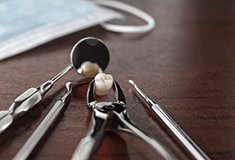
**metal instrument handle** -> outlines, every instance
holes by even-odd
[[[31,88],[27,90],[15,99],[11,106],[6,110],[0,112],[0,133],[2,132],[11,125],[14,119],[21,116],[30,109],[41,101],[45,93],[53,86],[53,82],[49,80],[50,81],[48,81],[36,88]]]
[[[131,123],[129,121],[125,115],[121,114],[118,113],[114,111],[113,113],[116,115],[119,120],[125,127],[125,128],[119,126],[117,129],[117,130],[126,132],[132,134],[146,142],[148,144],[160,154],[164,159],[169,160],[175,160],[176,158],[165,148],[157,141],[149,137],[144,133],[136,127]]]
[[[154,112],[161,120],[166,126],[174,135],[182,144],[188,151],[196,160],[210,160],[210,159],[203,151],[178,125],[167,113],[167,112],[163,110],[160,106],[152,101],[132,80],[129,80],[129,81],[134,87],[137,91],[145,100]]]
[[[19,151],[14,158],[14,160],[22,159],[21,160],[27,159],[31,152],[35,147],[40,140],[49,128],[54,122],[60,114],[61,113],[64,106],[68,99],[68,98],[72,91],[72,84],[83,84],[87,82],[81,81],[78,82],[67,82],[65,86],[66,86],[67,90],[68,90],[62,98],[62,99],[56,102],[56,103],[49,112],[46,116],[33,133],[23,146]]]
[[[94,149],[94,147],[96,144],[96,140],[95,138],[90,136],[87,136],[83,138],[79,143],[79,144],[76,149],[73,155],[71,160],[88,160],[92,158],[90,157],[92,157],[94,153],[92,153]]]
[[[156,113],[154,114],[158,115],[163,122],[168,128],[180,141],[184,146],[192,155],[195,159],[200,160],[210,160],[210,159],[200,148],[177,124],[161,107],[157,104],[155,104],[150,108]]]
[[[74,153],[71,160],[86,160],[90,159],[94,156],[104,135],[106,123],[107,123],[107,113],[104,118],[105,119],[97,117],[96,114],[100,114],[100,112],[96,110],[94,110],[92,114],[92,118],[91,122],[87,135],[81,140]]]
[[[42,99],[42,95],[43,96],[40,92],[42,92],[37,88],[31,88],[27,90],[15,99],[11,106],[6,110],[0,111],[0,134],[10,126],[15,118],[18,117],[22,116],[23,114],[29,110],[34,106],[39,103]]]
[[[8,128],[12,123],[14,119],[21,116],[41,101],[46,92],[50,90],[54,83],[73,68],[72,65],[69,65],[63,70],[59,73],[53,78],[52,79],[47,81],[41,85],[36,88],[31,88],[27,90],[16,98],[12,104],[8,109],[1,111],[0,112],[0,134]]]
[[[56,103],[44,119],[36,129],[30,137],[19,151],[13,159],[14,160],[26,160],[32,151],[43,136],[48,129],[53,123],[55,120],[59,115],[62,110],[65,103],[62,101],[60,100],[56,102]]]
[[[12,114],[13,118],[19,117],[23,115],[24,113],[28,111],[42,100],[43,97],[46,93],[53,85],[54,83],[50,80],[49,80],[44,83],[36,88],[31,88],[26,91],[15,99],[13,105],[12,104],[8,111]]]

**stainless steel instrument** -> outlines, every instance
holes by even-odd
[[[208,160],[210,159],[200,148],[177,124],[167,113],[167,112],[162,109],[159,105],[155,103],[146,95],[144,93],[134,82],[133,80],[129,80],[129,83],[131,83],[140,95],[143,97],[150,107],[154,112],[162,121],[166,126],[174,135],[188,151],[196,160]]]
[[[157,151],[163,157],[168,160],[176,159],[165,147],[164,147],[157,141],[149,137],[136,127],[131,121],[127,113],[126,106],[126,102],[125,97],[118,83],[114,81],[113,87],[116,97],[117,102],[97,102],[94,97],[94,79],[90,84],[88,88],[86,99],[88,108],[92,109],[92,118],[89,129],[86,136],[80,142],[78,146],[73,155],[72,160],[83,160],[92,159],[96,152],[98,147],[101,142],[104,135],[105,130],[118,131],[122,131],[137,137],[143,140]]]
[[[67,93],[63,96],[61,100],[58,100],[47,115],[43,120],[25,143],[22,148],[21,148],[13,159],[14,160],[26,160],[32,151],[43,136],[56,119],[60,114],[64,107],[68,99],[68,98],[72,91],[72,84],[82,84],[87,83],[83,81],[79,81],[77,82],[68,82],[66,83]]]
[[[41,85],[35,88],[31,88],[26,91],[16,98],[12,104],[8,109],[0,111],[0,134],[9,127],[12,123],[14,119],[21,116],[32,108],[42,100],[44,95],[49,91],[57,80],[58,80],[67,73],[73,68],[81,75],[81,71],[80,67],[83,62],[88,61],[97,63],[100,66],[99,71],[101,72],[105,70],[109,62],[109,52],[107,48],[104,43],[100,40],[96,38],[89,37],[81,40],[76,43],[73,48],[70,55],[71,64],[69,65],[52,79],[47,81]]]

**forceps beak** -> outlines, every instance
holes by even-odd
[[[121,103],[126,104],[126,100],[123,92],[120,86],[116,81],[117,80],[114,80],[113,89],[115,93],[116,99],[116,100]]]
[[[113,90],[115,93],[115,95],[117,102],[122,104],[126,104],[126,100],[123,92],[120,86],[116,81],[115,79],[113,85]],[[88,88],[86,97],[87,107],[90,108],[91,108],[92,105],[96,103],[96,101],[94,97],[94,81],[95,83],[94,79],[90,84]]]
[[[87,93],[86,96],[87,107],[90,108],[91,108],[92,105],[96,103],[96,101],[94,97],[94,82],[96,81],[92,80],[88,87]]]

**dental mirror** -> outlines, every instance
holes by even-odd
[[[74,46],[71,52],[71,57],[70,55],[71,62],[73,65],[74,69],[76,69],[79,74],[82,74],[80,70],[81,70],[80,66],[81,66],[83,62],[90,61],[90,62],[98,64],[99,68],[103,71],[105,70],[109,62],[109,52],[107,48],[102,41],[96,38],[93,38],[89,37],[81,40],[77,43]]]
[[[98,72],[103,72],[106,68],[108,66],[109,60],[109,52],[105,44],[99,39],[92,37],[88,37],[83,39],[82,39],[76,43],[72,49],[70,56],[71,65],[70,65],[67,67],[56,76],[52,79],[52,81],[56,81],[73,68],[80,74],[83,75],[81,67],[82,63],[87,61],[98,64],[99,70]]]
[[[97,72],[93,72],[93,73],[102,72],[105,70],[109,62],[109,52],[107,48],[104,43],[100,40],[96,38],[90,37],[82,39],[80,41],[75,44],[70,54],[70,56],[71,64],[68,66],[53,78],[52,79],[47,81],[41,85],[35,88],[30,88],[16,98],[9,108],[5,110],[0,111],[0,134],[10,126],[15,118],[23,116],[25,112],[29,111],[32,108],[42,100],[44,95],[52,88],[53,84],[72,69],[73,68],[80,74],[82,74],[83,69],[81,69],[81,65],[85,62],[87,61],[90,63],[95,63],[97,67]],[[86,68],[90,68],[89,64]]]

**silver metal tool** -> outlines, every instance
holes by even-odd
[[[69,65],[52,79],[47,81],[41,85],[35,88],[31,88],[26,91],[16,98],[12,104],[8,109],[0,111],[0,134],[9,127],[12,123],[14,119],[21,116],[32,108],[42,100],[44,95],[50,90],[54,83],[67,73],[73,68],[80,74],[83,74],[79,71],[81,71],[80,67],[83,62],[88,61],[97,63],[99,66],[99,72],[101,72],[105,70],[109,62],[109,52],[107,48],[104,43],[100,40],[96,38],[89,37],[81,40],[75,44],[71,52],[70,56],[71,64]]]
[[[173,155],[163,147],[160,143],[153,139],[149,137],[140,130],[135,126],[133,124],[129,118],[126,108],[126,102],[125,97],[118,83],[114,81],[113,87],[116,97],[117,102],[97,102],[94,97],[94,79],[90,84],[88,88],[86,99],[88,108],[92,109],[92,118],[89,129],[85,138],[82,139],[79,144],[73,155],[72,160],[85,160],[92,159],[96,152],[100,142],[101,142],[104,135],[105,130],[118,131],[122,131],[137,137],[143,140],[159,153],[163,157],[168,160],[175,159]]]
[[[129,80],[129,83],[132,84],[139,94],[143,97],[150,107],[154,112],[162,121],[166,126],[174,135],[188,151],[196,160],[208,160],[210,159],[200,148],[177,124],[167,113],[167,112],[162,109],[159,105],[155,103],[146,95],[144,93],[134,82],[133,80]]]
[[[67,82],[65,85],[67,89],[67,93],[63,96],[61,100],[58,100],[47,115],[39,125],[29,138],[21,148],[13,159],[14,160],[26,160],[32,151],[43,136],[49,128],[57,118],[60,114],[64,107],[64,106],[68,99],[68,96],[71,94],[72,90],[72,85],[75,84],[82,84],[87,83],[83,81],[79,81],[77,82]]]

